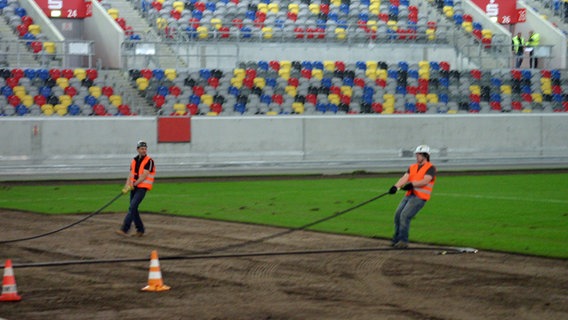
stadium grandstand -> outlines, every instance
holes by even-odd
[[[135,140],[142,135],[161,145],[158,149],[170,163],[173,171],[189,153],[198,154],[195,162],[260,161],[307,161],[313,151],[315,161],[346,158],[365,162],[378,156],[388,163],[405,153],[403,149],[417,144],[408,136],[398,139],[380,152],[370,150],[375,140],[349,154],[331,148],[318,152],[306,148],[306,137],[299,137],[301,147],[287,149],[281,133],[275,133],[274,145],[263,152],[254,149],[269,142],[260,140],[253,146],[221,148],[226,142],[199,150],[202,126],[228,132],[217,133],[224,139],[232,130],[242,130],[238,121],[249,123],[252,117],[267,123],[258,127],[270,130],[271,119],[296,119],[304,124],[310,116],[323,121],[344,121],[355,127],[359,121],[385,121],[381,117],[398,116],[391,122],[407,126],[407,119],[433,126],[452,117],[500,116],[480,118],[478,130],[492,130],[503,121],[525,122],[540,135],[553,136],[549,146],[543,145],[542,137],[520,148],[505,142],[497,148],[477,142],[466,146],[437,133],[439,155],[458,162],[472,154],[485,155],[489,164],[508,161],[519,154],[528,155],[527,164],[556,163],[568,150],[556,145],[567,138],[561,134],[542,133],[543,117],[565,122],[568,105],[567,61],[568,2],[548,0],[515,1],[483,0],[191,0],[110,0],[92,1],[0,0],[0,119],[7,134],[15,128],[27,133],[31,122],[32,139],[16,147],[4,141],[8,151],[0,160],[13,169],[61,163],[64,167],[95,152],[87,147],[64,149],[74,143],[57,141],[62,147],[55,156],[47,152],[45,130],[52,123],[63,132],[71,119],[81,124],[104,117],[106,125],[98,126],[97,133],[107,127],[116,131],[103,137],[116,140],[116,156],[107,156],[109,166],[117,166],[117,159],[127,152],[129,139]],[[528,39],[530,31],[540,35],[537,45],[524,43],[520,68],[515,66],[513,38],[518,32]],[[146,122],[143,133],[129,127],[138,121]],[[246,129],[250,137],[258,137],[266,132]],[[115,129],[119,117],[122,129]]]

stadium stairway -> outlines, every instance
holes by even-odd
[[[132,112],[144,116],[152,116],[156,114],[154,107],[148,103],[146,99],[140,95],[136,88],[133,88],[129,82],[128,77],[128,73],[118,70],[101,70],[99,72],[100,76],[104,77],[107,84],[112,84],[116,91],[122,95],[124,102],[130,106]]]
[[[545,1],[529,0],[523,0],[526,4],[531,6],[536,11],[542,15],[544,15],[547,17],[545,19],[554,24],[561,30],[566,34],[568,34],[568,25],[562,16],[556,14],[552,7],[551,9],[552,1],[546,3]],[[561,13],[563,10],[558,11]]]
[[[120,17],[124,18],[133,29],[135,33],[142,34],[149,40],[155,39],[156,41],[160,41],[155,29],[150,26],[145,18],[141,17],[141,12],[135,8],[131,1],[125,0],[104,0],[104,3],[118,10]],[[163,59],[159,64],[164,68],[183,68],[187,67],[186,63],[182,60],[178,59]],[[169,56],[173,57],[174,53],[169,46],[159,45],[156,48],[156,55],[161,56]]]
[[[5,63],[11,66],[19,66],[40,67],[39,62],[33,59],[31,55],[22,55],[21,54],[19,58],[17,52],[28,52],[29,50],[24,44],[24,42],[20,42],[17,36],[7,23],[3,16],[0,20],[0,42],[3,46],[0,46],[0,51],[5,51],[7,55]]]

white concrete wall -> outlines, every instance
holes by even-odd
[[[516,167],[520,165],[535,168],[551,165],[568,167],[568,114],[490,114],[480,115],[465,114],[459,115],[318,116],[196,117],[192,119],[192,143],[157,143],[157,119],[152,117],[104,118],[8,118],[0,120],[0,151],[0,181],[18,177],[63,176],[76,173],[81,177],[114,177],[122,175],[135,151],[136,142],[140,139],[148,140],[150,153],[159,165],[162,176],[172,176],[204,174],[218,174],[246,172],[310,172],[321,173],[332,169],[336,171],[400,169],[413,160],[411,151],[417,144],[429,144],[432,149],[432,158],[449,168],[469,169],[484,166]]]
[[[120,27],[110,16],[98,1],[92,1],[92,8],[93,12],[92,16],[84,19],[84,39],[94,41],[95,61],[100,59],[105,68],[122,68],[121,46],[125,37],[124,32]]]

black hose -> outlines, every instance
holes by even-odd
[[[186,256],[163,256],[158,259],[163,260],[194,260],[217,259],[257,257],[275,256],[298,255],[323,254],[351,253],[366,252],[389,251],[438,251],[438,254],[456,254],[477,253],[477,250],[472,248],[432,247],[417,247],[400,249],[389,247],[370,247],[368,248],[354,248],[332,249],[309,250],[265,252],[218,254],[214,255],[208,254],[198,254]],[[97,260],[75,260],[29,263],[17,263],[13,264],[13,268],[42,267],[62,266],[71,265],[102,264],[107,263],[117,263],[148,262],[148,257],[144,258],[99,259]],[[4,266],[0,265],[3,269]]]
[[[49,232],[42,234],[34,236],[23,238],[8,240],[0,240],[0,244],[10,243],[31,240],[36,239],[50,235],[67,229],[72,227],[98,214],[103,210],[109,206],[124,194],[122,192],[116,196],[106,204],[96,211],[81,219],[71,224]]]
[[[380,198],[388,194],[388,192],[379,195],[360,203],[345,210],[338,212],[334,214],[315,221],[309,223],[299,227],[290,229],[260,238],[247,241],[242,243],[230,245],[205,251],[199,252],[200,253],[213,253],[231,249],[239,248],[258,243],[298,231],[304,230],[315,225],[332,219],[342,215],[363,206]]]

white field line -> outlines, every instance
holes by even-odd
[[[436,193],[434,190],[433,195],[434,196],[460,197],[472,198],[477,199],[499,200],[518,201],[532,202],[545,203],[553,203],[568,204],[568,200],[549,199],[537,198],[520,197],[500,196],[481,195],[475,194],[466,194],[444,193]]]

